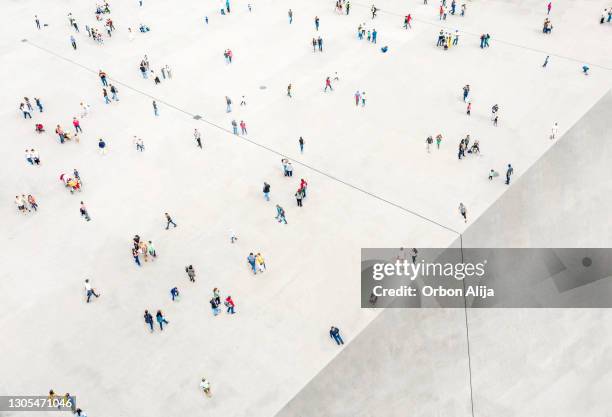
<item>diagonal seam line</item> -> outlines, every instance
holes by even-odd
[[[233,136],[237,136],[244,141],[252,144],[284,158],[290,159],[295,163],[310,170],[364,194],[394,207],[406,213],[408,213],[460,236],[460,233],[452,228],[412,210],[384,198],[380,196],[343,180],[315,167],[288,156],[272,148],[240,135],[235,135],[230,130],[201,117],[198,121],[203,122],[215,128]],[[141,90],[114,78],[108,77],[108,79],[113,81],[117,84],[154,100],[193,118],[196,115],[171,103],[167,102]],[[26,43],[47,53],[79,67],[87,71],[97,74],[97,71],[71,59],[65,57],[37,44],[27,41]]]
[[[468,310],[466,290],[466,285],[465,280],[462,280],[463,291],[464,311],[465,320],[466,336],[468,367],[469,384],[470,394],[471,415],[474,417],[475,416],[474,411],[473,388],[472,379],[472,369],[471,362],[470,341],[469,329]],[[463,235],[460,235],[460,245],[461,263],[464,263],[463,242]]]
[[[604,65],[584,61],[577,58],[557,54],[536,48],[531,47],[496,38],[492,38],[498,43],[507,45],[513,47],[539,53],[545,54],[550,56],[588,65],[609,71],[612,71],[612,67],[608,67]],[[456,27],[452,27],[427,20],[412,17],[414,18],[412,20],[432,26],[434,26],[448,30],[456,29]],[[404,17],[407,15],[395,12],[378,9],[377,12],[385,13],[386,14],[400,17]],[[479,38],[482,35],[466,31],[461,31],[461,33]],[[364,8],[369,8],[371,7],[361,3],[351,3]]]

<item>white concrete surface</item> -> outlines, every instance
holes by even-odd
[[[0,359],[0,394],[43,394],[50,389],[75,394],[88,415],[183,415],[272,416],[338,353],[326,333],[331,322],[339,326],[349,342],[378,315],[359,308],[359,251],[361,247],[449,246],[457,234],[343,184],[337,178],[460,232],[466,227],[457,214],[457,203],[465,202],[473,220],[507,190],[500,182],[488,183],[485,173],[512,161],[518,177],[552,145],[546,136],[554,119],[566,130],[610,88],[612,60],[601,41],[612,29],[594,24],[606,1],[554,3],[555,34],[545,37],[538,31],[545,12],[538,2],[470,2],[466,18],[453,17],[446,23],[463,31],[460,48],[444,52],[433,47],[438,29],[435,4],[380,1],[379,47],[355,40],[356,25],[367,20],[368,10],[355,2],[350,16],[337,16],[330,1],[256,1],[250,14],[244,1],[235,2],[232,15],[221,17],[212,6],[193,1],[173,3],[147,0],[142,10],[132,1],[111,2],[117,33],[101,47],[79,34],[77,52],[70,47],[67,13],[72,12],[81,26],[94,23],[94,1],[6,2],[0,47],[0,77],[4,82],[0,118],[5,136],[0,169],[1,213],[0,322],[5,338]],[[192,113],[227,129],[232,118],[248,122],[249,139],[296,160],[293,180],[281,177],[279,155],[191,118]],[[92,105],[92,114],[81,121],[84,133],[80,144],[58,144],[52,131],[57,123],[68,129],[83,99]],[[161,257],[138,271],[129,253],[133,234],[153,240]],[[33,116],[47,127],[46,135],[35,135],[32,121],[23,121],[17,109],[22,96],[41,97],[47,111]],[[212,318],[207,301],[214,286],[234,296],[238,315]],[[175,78],[158,86],[140,77],[137,63],[147,53],[154,69],[170,64]],[[148,334],[141,319],[144,308],[164,310],[170,322],[167,332]],[[591,76],[582,76],[579,62],[554,56],[545,72],[541,67],[545,54],[504,43],[496,43],[496,38],[591,62]],[[104,106],[96,71],[102,67],[119,88],[120,103]],[[482,157],[456,161],[456,142],[467,133],[481,142]],[[60,173],[78,167],[85,184],[83,194],[69,195],[57,179]],[[12,204],[16,193],[35,194],[41,207],[37,214],[22,217]],[[271,270],[253,279],[243,262],[249,251],[262,251]],[[320,16],[326,52],[312,54],[313,16]],[[293,193],[301,176],[310,181],[309,196],[301,210],[294,207]],[[89,276],[103,296],[90,305],[83,303],[82,281]],[[472,119],[467,120],[459,93],[466,82],[471,85],[474,103]],[[446,137],[441,150],[425,154],[424,137],[440,132]],[[492,48],[483,52],[469,34],[487,31],[493,35]],[[39,150],[43,166],[29,167],[22,156],[25,147]],[[126,27],[147,23],[153,31],[129,42]],[[212,381],[214,397],[207,401],[196,388],[203,374]],[[333,93],[322,94],[324,78],[336,71],[341,75]],[[416,20],[410,33],[401,29],[401,17],[385,12],[412,13]],[[273,202],[286,207],[289,226],[275,223]],[[356,89],[368,92],[368,106],[356,109],[351,98]],[[492,128],[488,113],[495,102],[501,106],[500,127]],[[189,262],[199,271],[198,283],[190,285],[182,269]],[[175,230],[163,231],[163,211],[169,211],[180,226]],[[191,136],[194,126],[203,130],[205,148],[197,150]],[[148,149],[140,155],[132,148],[131,135],[141,135]],[[93,220],[86,224],[78,215],[79,200],[85,200]],[[181,303],[171,304],[167,291],[176,284],[183,292]],[[264,179],[272,184],[272,203],[264,202],[260,191]],[[109,142],[109,154],[101,158],[95,148],[98,136]],[[224,95],[233,97],[235,113],[224,114]],[[226,66],[222,54],[227,47],[234,51],[235,63]],[[50,27],[37,32],[32,18],[35,13]],[[153,117],[151,95],[159,100],[161,117]],[[230,227],[241,236],[236,246],[228,244]],[[306,153],[298,155],[297,137],[306,139]],[[284,97],[287,83],[294,84],[294,100]],[[287,8],[294,10],[295,23],[287,25]],[[238,109],[241,94],[247,95],[248,108]],[[390,46],[388,55],[378,52],[383,43]]]

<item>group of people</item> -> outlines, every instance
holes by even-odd
[[[78,170],[74,169],[73,171],[73,175],[69,176],[64,173],[61,174],[59,178],[66,188],[68,188],[71,194],[72,194],[76,191],[80,192],[82,188],[82,184],[80,176]]]
[[[139,235],[135,235],[133,239],[133,243],[132,254],[135,264],[141,267],[140,257],[141,255],[146,263],[149,259],[154,260],[157,256],[156,250],[151,240],[146,241],[141,239]]]
[[[451,46],[457,46],[459,39],[459,33],[457,29],[453,35],[449,32],[445,32],[444,30],[440,30],[436,46],[441,47],[445,50],[451,49]]]
[[[253,273],[255,276],[258,272],[262,273],[266,271],[266,264],[263,256],[258,252],[255,256],[252,251],[247,257],[247,262]]]
[[[376,44],[377,42],[378,33],[375,28],[372,30],[367,29],[365,23],[361,23],[358,27],[357,37],[360,40],[366,39],[369,42]]]
[[[19,212],[26,214],[33,210],[36,212],[38,208],[38,205],[34,197],[29,193],[27,197],[23,194],[15,196],[15,203],[17,207]],[[29,204],[29,209],[28,207]]]

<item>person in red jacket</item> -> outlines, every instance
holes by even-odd
[[[229,314],[233,314],[235,313],[234,308],[235,308],[235,304],[231,297],[231,295],[227,295],[229,296],[226,298],[224,303],[227,308],[227,313]]]
[[[81,132],[82,134],[82,129],[81,129],[79,120],[75,117],[73,117],[73,122],[72,122],[75,129],[76,133]]]
[[[308,183],[302,178],[300,181],[300,189],[303,190],[303,194],[304,198],[306,198],[306,194]]]

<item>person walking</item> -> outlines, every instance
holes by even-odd
[[[270,199],[269,195],[271,187],[269,186],[271,185],[266,182],[264,182],[263,190],[264,198],[267,200],[265,201],[270,201]]]
[[[256,256],[255,257],[255,261],[259,272],[261,273],[265,272],[266,268],[266,266],[265,261],[262,255],[258,252]]]
[[[167,220],[166,230],[168,230],[171,223],[176,229],[177,225],[172,219],[170,215],[166,212],[165,214],[166,222]]]
[[[232,120],[231,124],[233,133],[234,135],[238,135],[238,125],[236,121],[237,120]]]
[[[331,86],[331,81],[330,77],[327,77],[325,81],[325,87],[324,92],[326,92],[328,88],[332,91],[333,91],[332,84]]]
[[[72,34],[70,37],[70,41],[72,46],[75,51],[77,48],[76,40]]]
[[[40,98],[36,98],[35,96],[35,101],[36,105],[41,113],[43,112],[43,108]]]
[[[88,213],[88,211],[82,200],[80,203],[80,213],[81,217],[84,217],[86,221],[90,221],[91,219]]]
[[[157,116],[159,116],[159,113],[157,104],[155,100],[152,101],[152,106],[154,111],[154,115]]]
[[[460,202],[459,209],[459,211],[461,215],[464,219],[465,223],[467,223],[467,210],[465,206],[462,202]]]
[[[277,216],[275,217],[278,221],[280,223],[284,222],[286,225],[287,223],[284,209],[279,205],[277,203],[276,207],[277,211]]]
[[[240,123],[241,133],[243,135],[247,135],[247,131],[246,124],[242,119]]]
[[[201,134],[197,128],[194,131],[194,137],[196,141],[198,148],[199,146],[202,150],[201,135]]]
[[[336,345],[342,345],[345,343],[344,342],[340,334],[340,330],[337,327],[331,326],[329,333],[331,338],[338,344]]]
[[[292,24],[293,20],[293,13],[291,9],[290,8],[288,12],[289,24]]]
[[[225,96],[226,104],[226,113],[228,113],[232,111],[232,103],[231,99],[227,96]]]
[[[40,20],[39,19],[37,15],[35,15],[35,23],[38,30],[42,29],[41,28]]]
[[[170,290],[170,294],[173,302],[174,301],[179,297],[179,291],[177,287],[175,286]]]
[[[97,299],[100,295],[96,293],[94,288],[92,287],[89,279],[86,279],[84,285],[86,293],[86,298],[87,296],[86,302],[89,303],[92,296],[95,296]]]
[[[105,101],[105,104],[110,104],[111,102],[111,101],[108,96],[108,93],[106,89],[107,88],[103,88],[103,97]]]
[[[163,331],[163,324],[169,324],[169,323],[163,315],[161,311],[162,310],[158,310],[156,314],[156,320],[158,323],[160,327],[160,330]]]
[[[147,311],[149,310],[145,310],[144,315],[144,320],[147,325],[149,325],[151,333],[152,332],[154,332],[153,318],[151,314]]]
[[[191,282],[195,282],[195,278],[196,274],[194,269],[192,265],[190,265],[184,268]]]
[[[508,165],[506,173],[506,185],[509,185],[510,183],[511,177],[513,174],[513,168],[510,163]]]
[[[546,67],[549,61],[550,56],[547,55],[544,62],[542,66],[544,68]]]
[[[247,260],[247,261],[252,270],[254,275],[258,274],[257,273],[256,262],[256,258],[252,252],[248,255]]]
[[[299,141],[300,153],[303,153],[304,149],[304,144],[305,144],[304,140],[300,135]]]

